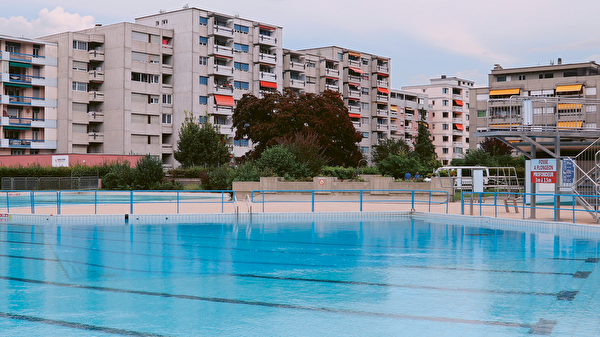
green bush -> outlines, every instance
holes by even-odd
[[[102,177],[102,186],[104,189],[115,190],[131,190],[133,187],[133,170],[127,161],[121,162],[112,164],[109,169],[109,172]]]
[[[274,176],[283,177],[287,180],[295,180],[311,176],[309,172],[309,168],[304,163],[300,161],[290,148],[282,145],[276,145],[264,150],[260,157],[256,162],[256,164],[263,176]]]
[[[251,162],[247,162],[239,166],[234,172],[234,176],[233,181],[260,181],[261,173],[257,166]]]
[[[232,190],[233,172],[227,168],[216,168],[201,176],[202,185],[201,185],[204,190]]]
[[[323,167],[321,170],[321,174],[322,176],[333,177],[337,177],[338,179],[345,180],[353,179],[355,177],[356,173],[357,172],[355,168],[347,167],[347,168],[339,166],[333,167],[329,166],[327,167]]]
[[[133,171],[133,188],[136,189],[145,190],[160,189],[165,175],[163,170],[162,161],[157,156],[147,155],[136,162],[136,167]]]
[[[406,173],[410,172],[412,176],[418,171],[423,172],[422,168],[419,162],[416,158],[402,154],[403,155],[391,155],[381,161],[378,165],[379,170],[383,175],[387,176],[391,176],[397,179],[403,178]]]

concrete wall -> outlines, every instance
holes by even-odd
[[[139,159],[145,157],[141,155],[114,155],[92,154],[74,154],[70,153],[68,157],[69,166],[80,165],[94,166],[95,165],[101,165],[106,162],[110,163],[120,161],[122,162],[126,160],[134,167]],[[5,156],[0,156],[0,166],[5,166],[7,167],[20,165],[24,166],[28,166],[32,164],[38,164],[42,166],[52,166],[52,157],[58,155],[45,155],[40,155]]]

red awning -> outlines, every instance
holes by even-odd
[[[360,114],[356,114],[350,113],[349,116],[351,118],[361,118],[361,115]]]
[[[259,28],[267,30],[271,30],[272,31],[276,30],[276,28],[264,25],[259,25]]]
[[[217,58],[229,59],[233,59],[233,57],[231,56],[227,56],[215,54],[213,55]]]
[[[389,90],[386,88],[384,88],[378,87],[377,90],[382,93],[387,94],[389,94]]]
[[[336,77],[332,77],[326,76],[326,79],[335,80],[336,80],[336,81],[340,79]]]
[[[353,70],[353,71],[358,73],[360,74],[364,74],[364,73],[361,69],[352,67],[349,67],[349,69]]]
[[[462,124],[455,124],[456,128],[459,130],[464,130],[464,128]]]
[[[387,77],[389,77],[389,74],[381,73],[376,73],[380,76]]]
[[[264,81],[260,81],[260,86],[263,87],[275,89],[277,89],[277,83],[273,82]]]
[[[347,98],[350,100],[354,100],[359,101],[360,99],[361,98],[349,97]]]
[[[356,83],[349,82],[348,84],[351,85],[358,87],[360,87],[360,84]]]
[[[454,100],[455,104],[459,106],[463,106],[463,102],[460,100]]]
[[[215,94],[214,96],[216,101],[216,104],[220,106],[227,106],[234,107],[234,100],[232,96],[219,95]]]

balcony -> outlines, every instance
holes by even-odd
[[[376,98],[377,98],[377,101],[383,101],[387,102],[389,99],[388,95],[380,95],[378,94]]]
[[[389,130],[389,125],[385,124],[373,124],[372,127],[372,131],[385,131]]]
[[[95,91],[90,91],[89,93],[88,91],[89,101],[92,102],[104,102],[104,94],[103,92]]]
[[[348,106],[348,109],[350,113],[360,113],[361,111],[361,107],[359,106]]]
[[[162,66],[162,72],[163,74],[172,75],[173,73],[173,67],[172,65],[164,64]]]
[[[272,64],[276,64],[277,58],[277,57],[275,54],[259,53],[259,62],[264,62]]]
[[[350,60],[349,58],[348,63],[349,66],[359,67],[359,68],[361,67],[361,63],[360,60]]]
[[[89,134],[88,132],[88,142],[91,143],[103,143],[104,141],[104,137],[103,133],[94,132],[90,132]]]
[[[3,95],[1,100],[2,104],[8,104],[25,105],[40,106],[44,106],[44,98],[35,97],[19,96],[13,96]]]
[[[453,159],[460,159],[464,158],[464,155],[461,153],[453,153],[452,156]]]
[[[363,79],[359,76],[352,75],[348,75],[348,81],[357,82],[361,83],[359,82]]]
[[[453,111],[462,112],[463,110],[464,109],[460,106],[453,106],[452,109]]]
[[[105,61],[105,56],[104,51],[100,50],[91,50],[93,51],[89,51],[89,61],[92,62],[101,62]]]
[[[389,82],[386,80],[377,80],[377,86],[380,87],[387,87],[389,86]]]
[[[233,137],[235,133],[233,130],[233,127],[229,125],[220,125],[216,124],[219,126],[219,131],[220,133],[229,137]]]
[[[377,109],[377,116],[383,116],[387,117],[389,114],[388,110],[384,109]]]
[[[162,149],[161,153],[166,154],[172,154],[173,152],[173,145],[171,144],[167,144],[163,143],[162,145]]]
[[[356,90],[353,90],[349,89],[348,92],[347,97],[349,97],[360,98],[361,96],[361,92]]]
[[[397,118],[398,116],[398,112],[394,111],[392,111],[391,110],[390,115],[392,118]]]
[[[213,93],[217,94],[232,95],[233,95],[233,87],[229,85],[221,84],[215,84]]]
[[[219,115],[224,115],[231,116],[233,113],[233,107],[225,106],[220,106],[218,105],[213,108],[213,113]]]
[[[454,135],[461,136],[463,135],[463,131],[459,130],[452,130],[452,134]]]
[[[454,123],[462,124],[463,122],[462,118],[453,118],[452,121]]]
[[[394,131],[398,131],[399,127],[397,124],[390,124],[390,130]]]
[[[462,100],[463,100],[462,95],[458,94],[454,94],[452,95],[453,99]]]
[[[386,65],[377,65],[377,72],[379,72],[388,73],[389,71],[389,67]]]
[[[272,81],[276,81],[277,79],[277,74],[273,73],[263,72],[259,72],[259,75],[261,80]]]
[[[215,54],[229,57],[233,57],[234,52],[233,48],[225,46],[217,45],[215,45],[213,50]]]
[[[276,46],[277,44],[277,38],[271,36],[259,34],[257,41],[257,43],[262,44],[273,46]]]
[[[339,70],[331,68],[325,68],[325,75],[330,76],[334,76],[339,77],[339,73],[340,74]]]
[[[305,87],[306,83],[307,82],[296,79],[290,79],[289,86],[293,88],[303,89]]]
[[[233,67],[226,66],[220,65],[214,65],[214,74],[226,76],[233,76],[234,71]]]
[[[30,54],[26,54],[10,52],[11,53],[6,53],[9,55],[9,59],[12,61],[20,62],[31,63],[33,58],[36,56]]]
[[[353,121],[352,123],[356,130],[357,129],[361,127],[361,122],[355,122]]]
[[[100,123],[104,122],[104,117],[103,112],[91,111],[89,111],[88,114],[88,122],[91,123]]]
[[[464,146],[463,142],[453,142],[453,147],[463,148],[464,147],[463,144]]]
[[[292,60],[289,65],[289,70],[302,71],[306,70],[305,69],[305,63],[293,62]]]
[[[326,84],[325,87],[328,90],[339,91],[339,87],[338,85]]]
[[[226,37],[233,37],[234,35],[234,30],[228,27],[221,26],[215,25],[213,31],[215,36],[216,35]]]
[[[94,70],[89,72],[89,81],[99,83],[104,82],[104,73],[99,71]]]

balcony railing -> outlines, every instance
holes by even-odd
[[[104,121],[104,116],[103,112],[93,111],[89,111],[88,114],[89,118],[88,121],[93,123],[95,122],[100,123]]]
[[[32,142],[33,143],[40,142],[44,142],[44,140],[42,139],[9,139],[9,147],[25,148],[31,147]]]
[[[337,85],[327,84],[325,85],[326,89],[335,91],[339,91],[339,86]]]
[[[103,102],[104,100],[104,94],[103,92],[95,91],[91,91],[88,93],[89,97],[89,101],[96,102]]]
[[[386,80],[377,80],[377,86],[380,87],[387,87],[389,86],[389,82]]]
[[[352,123],[355,128],[357,129],[361,127],[361,122],[355,122],[353,121]]]
[[[391,117],[395,117],[396,119],[398,116],[398,112],[394,111],[391,111],[390,114]]]
[[[215,45],[214,48],[214,53],[219,55],[228,56],[230,57],[233,56],[234,52],[233,48],[225,46],[217,45]]]
[[[388,95],[379,95],[378,93],[377,98],[377,100],[380,101],[386,101],[386,103],[389,99]]]
[[[233,114],[233,107],[227,106],[222,106],[216,105],[214,109],[213,108],[213,113],[221,115],[225,115],[230,116]]]
[[[457,123],[462,124],[463,122],[462,118],[454,118],[452,119],[453,123]]]
[[[385,124],[375,124],[373,125],[375,130],[373,131],[382,131],[389,130],[389,125]]]
[[[40,57],[41,59],[41,56],[34,56],[36,55],[17,53],[11,52],[10,55],[10,60],[15,61],[25,62],[29,62],[30,63],[34,57]]]
[[[234,35],[234,30],[228,27],[221,26],[215,25],[214,28],[214,34],[217,35],[228,37],[233,37]]]
[[[229,85],[223,84],[219,84],[215,83],[214,89],[214,93],[221,94],[226,94],[230,95],[233,94],[233,87]]]
[[[44,99],[45,98],[36,97],[16,96],[8,96],[9,98],[9,102],[10,104],[14,104],[31,105],[33,100],[39,100],[43,101]]]
[[[331,76],[339,76],[339,70],[332,68],[325,68],[325,74]]]
[[[296,79],[290,79],[290,86],[296,88],[304,88],[307,82]]]
[[[397,124],[390,124],[390,130],[395,131],[397,131],[399,128]]]
[[[44,119],[36,118],[37,119],[31,118],[13,117],[9,116],[8,118],[9,120],[8,125],[23,126],[29,126],[34,122],[38,121],[40,122],[44,122]]]
[[[27,75],[15,74],[9,74],[9,82],[16,83],[31,84],[33,79],[35,78],[44,79],[43,77],[36,77]]]
[[[262,80],[276,80],[277,78],[277,74],[273,73],[261,72],[259,72],[260,78]]]
[[[220,65],[214,65],[214,73],[217,74],[227,76],[233,76],[234,71],[233,67]]]
[[[462,106],[454,106],[452,107],[453,111],[457,111],[462,112],[463,110]]]
[[[272,45],[276,45],[277,43],[277,38],[266,35],[259,34],[258,39],[258,43]]]
[[[289,65],[290,65],[290,70],[302,71],[305,70],[306,67],[304,62],[300,63],[301,62],[295,62],[291,61]]]
[[[360,61],[358,60],[350,60],[349,58],[348,63],[348,65],[353,66],[355,66],[360,67],[361,65]]]
[[[456,130],[456,129],[452,131],[452,134],[455,135],[462,135],[463,133],[463,131],[461,130]]]
[[[389,72],[389,67],[386,65],[377,65],[377,71],[380,72],[385,72],[385,73]]]
[[[104,134],[102,133],[95,132],[91,132],[89,133],[88,134],[88,141],[91,143],[102,143],[104,140]]]
[[[100,62],[104,61],[105,59],[104,51],[100,50],[92,50],[90,51],[89,52],[89,61],[93,61]]]
[[[277,59],[277,56],[274,54],[259,53],[259,61],[264,62],[272,63],[276,63]]]
[[[463,148],[463,142],[453,142],[453,147]]]
[[[103,82],[104,80],[104,74],[105,73],[94,70],[89,72],[89,81],[92,82]]]
[[[382,109],[377,109],[377,115],[380,116],[388,116],[389,114],[388,110]]]
[[[352,97],[359,98],[361,97],[361,92],[356,90],[353,90],[349,89],[348,92],[348,97]]]
[[[363,79],[359,76],[351,75],[348,75],[348,80],[351,81],[359,82]]]

